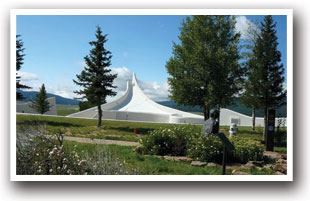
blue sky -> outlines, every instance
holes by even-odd
[[[54,15],[50,16],[26,15],[17,16],[17,34],[20,34],[24,44],[25,52],[26,56],[20,73],[22,77],[22,83],[26,84],[36,90],[44,83],[48,92],[71,98],[75,96],[72,91],[78,88],[72,81],[80,73],[83,68],[84,58],[89,52],[90,48],[89,42],[95,39],[94,33],[98,24],[102,29],[103,33],[108,34],[108,41],[105,47],[113,53],[111,69],[118,73],[119,75],[115,83],[118,87],[118,97],[124,93],[126,86],[126,80],[130,80],[132,72],[136,73],[139,82],[142,88],[147,95],[154,100],[160,101],[168,99],[168,93],[167,74],[165,66],[166,61],[172,56],[172,41],[178,42],[179,28],[182,21],[187,16],[70,16],[66,16]],[[279,48],[282,54],[282,61],[286,69],[286,16],[274,16],[274,19],[277,23],[277,29]],[[253,22],[262,20],[264,16],[237,16],[238,29],[242,35],[246,28],[248,19]]]

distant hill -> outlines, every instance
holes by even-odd
[[[202,108],[201,108],[198,106],[193,107],[185,106],[179,106],[173,101],[164,101],[162,102],[158,102],[159,104],[172,108],[188,112],[203,112]],[[227,107],[226,108],[240,113],[246,115],[250,116],[252,115],[252,111],[251,108],[248,108],[241,104],[239,99],[235,99],[233,104]],[[277,109],[276,114],[276,116],[286,117],[287,115],[287,105],[285,104]],[[256,110],[256,117],[263,117],[264,115],[264,114],[263,110]]]
[[[79,103],[79,101],[77,100],[66,98],[53,94],[49,93],[47,93],[47,96],[50,97],[55,97],[56,99],[56,104],[63,105],[78,105]],[[35,99],[36,95],[40,92],[32,91],[23,91],[19,90],[19,91],[25,99],[22,100],[26,102],[27,102]]]

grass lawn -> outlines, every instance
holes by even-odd
[[[146,156],[138,154],[132,151],[133,149],[132,147],[112,145],[100,145],[81,143],[66,141],[65,140],[64,145],[68,150],[73,150],[77,151],[79,155],[83,155],[83,153],[91,153],[95,151],[95,150],[107,148],[119,157],[129,167],[137,169],[140,175],[222,175],[222,166],[212,167],[197,167],[191,166],[189,162],[181,162],[169,161],[151,156]],[[243,170],[250,174],[263,175],[270,174],[274,173],[272,171],[253,169],[249,170]],[[226,173],[228,175],[232,174],[232,170],[227,168]],[[76,145],[76,147],[73,146]]]
[[[96,126],[98,120],[92,119],[86,119],[72,118],[31,115],[17,115],[17,126],[30,125],[36,125],[46,123],[47,134],[53,134],[60,129],[69,136],[75,136],[93,138],[99,138],[119,140],[130,141],[136,141],[141,137],[148,134],[149,131],[161,128],[170,128],[176,125],[171,124],[153,123],[130,122],[122,121],[103,121],[103,130],[98,130]],[[99,149],[107,148],[116,154],[123,161],[125,161],[127,166],[138,169],[140,174],[145,175],[198,175],[221,174],[221,166],[213,167],[197,167],[191,166],[189,162],[180,162],[170,161],[152,156],[146,156],[133,152],[134,147],[111,145],[90,144],[65,141],[64,144],[69,151],[74,149],[81,155],[87,153],[91,153]],[[262,136],[260,129],[253,133],[250,127],[239,127],[238,135],[248,138],[252,138],[261,142]],[[253,169],[248,170],[243,170],[251,174],[272,174],[272,171]],[[275,151],[282,153],[286,153],[286,146],[279,146],[275,147]],[[227,127],[221,127],[221,131],[227,135],[229,128]],[[227,169],[226,174],[232,174],[232,170]],[[133,132],[135,128],[138,130],[138,134]],[[76,148],[73,147],[77,144]]]
[[[96,127],[97,121],[96,119],[82,119],[76,118],[58,117],[31,115],[17,115],[17,123],[21,125],[26,123],[26,125],[31,124],[46,123],[47,127],[47,134],[53,134],[60,129],[65,133],[65,135],[76,137],[83,137],[95,139],[107,139],[127,141],[137,142],[142,136],[148,134],[148,132],[155,129],[164,128],[172,128],[175,124],[155,123],[149,123],[133,122],[119,121],[103,120],[102,124],[103,126],[101,130]],[[262,141],[262,128],[257,127],[255,132],[252,131],[251,127],[238,127],[238,131],[237,135],[248,138],[251,138],[258,141]],[[286,146],[282,145],[280,146],[276,144],[275,151],[282,153],[286,153]],[[219,131],[228,136],[229,134],[229,126],[221,126]],[[133,132],[136,127],[137,131],[137,134]],[[202,128],[201,124],[197,126]]]
[[[75,113],[79,111],[79,106],[77,105],[56,105],[57,113],[57,114],[61,116],[65,116]]]
[[[142,123],[138,122],[114,121],[103,121],[102,124],[103,125],[101,131],[97,127],[97,119],[81,119],[77,118],[57,117],[45,116],[17,115],[17,123],[22,124],[31,124],[46,123],[47,127],[47,134],[53,134],[61,128],[65,134],[69,136],[81,137],[85,137],[97,139],[108,139],[130,141],[136,142],[142,136],[146,134],[150,131],[155,129],[164,128],[170,128],[174,126],[173,124]],[[134,133],[136,127],[138,134]]]

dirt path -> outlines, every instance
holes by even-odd
[[[134,142],[122,141],[114,140],[98,139],[84,138],[78,137],[74,137],[64,136],[64,140],[79,142],[83,143],[98,144],[111,144],[125,146],[138,146],[139,144],[138,142]]]

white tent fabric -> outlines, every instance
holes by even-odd
[[[135,73],[133,73],[132,78],[132,82],[127,82],[127,89],[124,95],[118,99],[109,103],[103,104],[101,107],[103,111],[103,119],[127,120],[136,121],[161,122],[162,123],[184,123],[203,124],[203,118],[202,116],[189,113],[178,110],[163,106],[153,101],[145,95],[139,86],[136,77]],[[93,118],[97,118],[98,114],[97,107],[93,107],[93,108],[69,115],[67,116],[70,117]]]
[[[127,89],[124,95],[118,99],[109,103],[101,105],[103,112],[103,119],[116,120],[136,121],[147,122],[170,123],[179,123],[202,124],[205,122],[203,116],[198,115],[178,110],[161,105],[153,101],[145,95],[139,86],[136,77],[135,73],[133,73],[132,78],[132,82],[127,82]],[[234,123],[240,126],[252,126],[252,117],[244,115],[225,108],[221,108],[220,113],[220,125],[224,125],[228,126]],[[67,117],[90,118],[98,118],[98,113],[97,106],[89,109],[69,115]],[[263,126],[263,118],[256,118],[256,126]],[[285,124],[286,126],[286,119],[284,119]],[[278,121],[276,120],[276,126]]]

